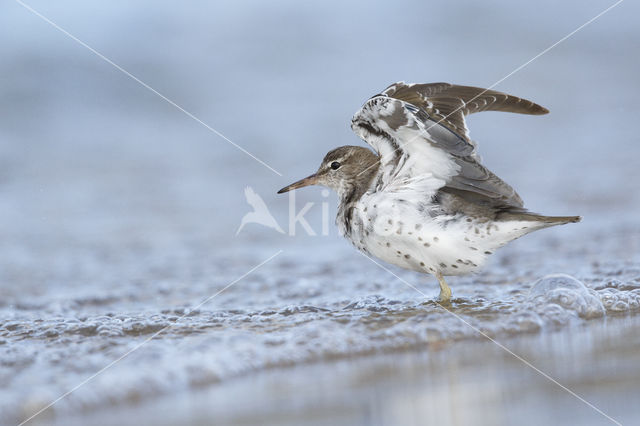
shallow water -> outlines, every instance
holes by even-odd
[[[611,394],[620,388],[624,402],[637,396],[638,319],[635,315],[640,309],[640,268],[635,264],[591,264],[573,278],[552,276],[536,283],[533,279],[542,270],[555,268],[551,251],[542,250],[534,257],[530,245],[524,244],[502,252],[486,273],[451,281],[456,296],[448,312],[434,302],[437,284],[412,273],[396,271],[405,281],[415,284],[427,297],[357,257],[348,263],[300,262],[295,250],[287,251],[196,310],[188,309],[234,280],[233,271],[247,269],[263,259],[254,254],[207,262],[206,246],[165,262],[163,267],[179,275],[161,280],[153,277],[154,263],[148,264],[150,280],[126,284],[105,284],[103,290],[77,288],[66,293],[32,297],[22,302],[3,306],[1,380],[9,385],[0,391],[7,419],[14,420],[35,410],[163,329],[162,333],[64,400],[42,421],[70,421],[68,416],[98,415],[93,411],[115,406],[123,410],[122,419],[101,419],[105,424],[140,417],[172,422],[158,415],[154,402],[177,404],[171,418],[205,423],[207,416],[240,423],[263,416],[274,421],[285,415],[272,412],[275,397],[279,405],[298,414],[286,420],[295,425],[309,409],[309,421],[340,421],[340,415],[326,414],[325,410],[340,404],[348,417],[366,423],[368,410],[379,409],[376,422],[395,418],[404,403],[414,407],[403,416],[417,415],[427,408],[412,406],[435,392],[434,408],[443,397],[452,412],[441,413],[454,424],[457,403],[484,406],[484,398],[493,398],[485,409],[490,424],[494,406],[511,406],[513,397],[506,394],[519,386],[534,386],[516,408],[524,413],[534,408],[536,399],[561,394],[552,410],[576,409],[587,422],[599,423],[598,415],[536,374],[485,338],[495,339],[586,398],[620,420],[630,415]],[[217,400],[227,387],[249,398],[250,414],[237,402],[227,405]],[[345,393],[350,389],[364,399],[362,410],[344,402]],[[298,386],[315,386],[318,379],[326,392],[318,403],[315,398],[320,390],[298,393]],[[426,387],[413,404],[406,400],[409,389]],[[511,409],[499,419],[506,424],[521,415]],[[473,396],[487,384],[491,385],[493,395]],[[619,237],[619,243],[638,240],[637,233]],[[460,372],[452,371],[449,362],[466,364]],[[377,408],[370,398],[392,399]],[[416,374],[405,387],[399,377]],[[75,265],[80,270],[91,270],[90,262]],[[347,377],[334,376],[339,364]],[[299,371],[288,367],[318,364]],[[278,395],[271,395],[273,385],[279,388]],[[584,258],[598,255],[582,251]],[[200,270],[201,277],[191,275],[193,270]],[[561,244],[556,250],[572,251]],[[469,416],[467,406],[459,416]],[[549,242],[538,241],[539,250]],[[210,407],[207,397],[218,401]],[[344,246],[344,257],[352,248]]]
[[[534,233],[497,252],[479,275],[449,279],[455,297],[448,310],[434,302],[439,287],[434,279],[385,265],[391,273],[372,263],[338,237],[332,225],[328,236],[308,236],[299,226],[291,237],[251,223],[236,237],[241,217],[249,210],[243,191],[248,184],[260,194],[281,226],[287,230],[288,198],[275,195],[275,190],[313,171],[328,148],[357,141],[348,128],[348,119],[363,100],[392,81],[450,81],[487,86],[608,6],[601,2],[559,7],[552,2],[519,8],[497,3],[480,12],[471,2],[449,5],[404,4],[421,13],[395,20],[392,9],[347,5],[327,4],[312,9],[296,4],[224,6],[201,3],[191,9],[120,3],[92,7],[69,1],[33,6],[285,174],[277,176],[14,4],[4,8],[0,53],[9,60],[0,62],[0,361],[0,424],[17,424],[89,378],[82,386],[31,421],[35,424],[254,424],[611,424],[608,419],[539,372],[543,372],[624,425],[637,422],[640,391],[640,257],[638,140],[633,124],[638,112],[637,57],[626,53],[638,48],[634,6],[627,3],[496,88],[531,98],[552,110],[548,117],[517,117],[495,113],[471,118],[471,130],[489,167],[516,187],[531,209],[549,214],[582,214],[584,222]],[[315,202],[306,218],[319,235],[323,224],[322,202],[335,214],[335,197],[310,189],[297,194],[296,207]],[[378,45],[361,42],[374,23],[387,25],[399,35],[380,37]],[[383,49],[406,59],[361,69]],[[453,31],[442,22],[473,22],[477,14],[484,16],[482,27]],[[424,48],[436,28],[444,42]]]

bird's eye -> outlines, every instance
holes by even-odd
[[[339,162],[335,162],[335,161],[331,163],[330,167],[334,170],[338,169],[341,165]]]

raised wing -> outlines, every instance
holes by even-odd
[[[434,194],[437,190],[441,189],[467,200],[497,208],[523,207],[522,200],[510,186],[479,163],[474,154],[474,146],[468,137],[464,118],[465,114],[486,110],[499,110],[537,114],[547,113],[544,108],[520,98],[481,89],[440,83],[419,85],[407,85],[397,82],[382,93],[368,100],[352,119],[352,130],[377,151],[381,158],[383,186],[393,185],[396,190],[414,189]],[[460,94],[458,98],[453,97],[455,93]],[[442,111],[447,111],[448,119]],[[461,106],[458,111],[454,105]]]
[[[446,83],[414,84],[406,84],[402,81],[391,85],[382,92],[381,94],[410,103],[424,110],[431,119],[446,127],[471,142],[464,117],[477,112],[488,111],[499,111],[533,115],[541,115],[549,112],[546,108],[522,98],[491,90],[468,86],[463,86]]]

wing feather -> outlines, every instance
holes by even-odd
[[[476,112],[494,110],[536,115],[548,113],[546,109],[530,101],[495,91],[466,86],[457,86],[446,83],[418,84],[411,85],[396,83],[367,101],[352,119],[352,128],[358,135],[376,150],[381,157],[383,185],[411,182],[414,186],[421,179],[429,181],[430,190],[441,189],[473,202],[496,208],[523,208],[523,202],[514,189],[482,165],[475,154],[475,146],[469,138],[464,116]]]
[[[537,104],[525,99],[500,92],[476,87],[455,85],[447,83],[413,84],[406,84],[402,81],[391,85],[381,94],[410,103],[422,109],[433,119],[470,141],[469,134],[464,117],[477,112],[488,111],[499,111],[535,115],[540,115],[548,113],[547,109]]]

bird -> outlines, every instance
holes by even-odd
[[[256,223],[274,229],[280,233],[285,233],[271,214],[262,198],[249,186],[247,186],[244,192],[247,203],[253,207],[253,211],[245,214],[241,220],[241,223],[236,233],[236,237],[240,232],[247,223]]]
[[[497,249],[522,236],[537,230],[557,225],[580,222],[581,216],[546,216],[529,211],[515,190],[483,165],[475,142],[470,138],[465,116],[484,111],[500,111],[532,115],[548,114],[548,109],[528,100],[492,90],[447,83],[409,84],[398,81],[367,100],[352,118],[351,129],[371,147],[341,146],[328,152],[315,173],[281,189],[278,194],[311,185],[322,185],[335,191],[339,199],[336,223],[341,234],[363,253],[399,267],[435,276],[440,286],[439,303],[450,303],[452,292],[444,277],[464,275],[477,272]]]

